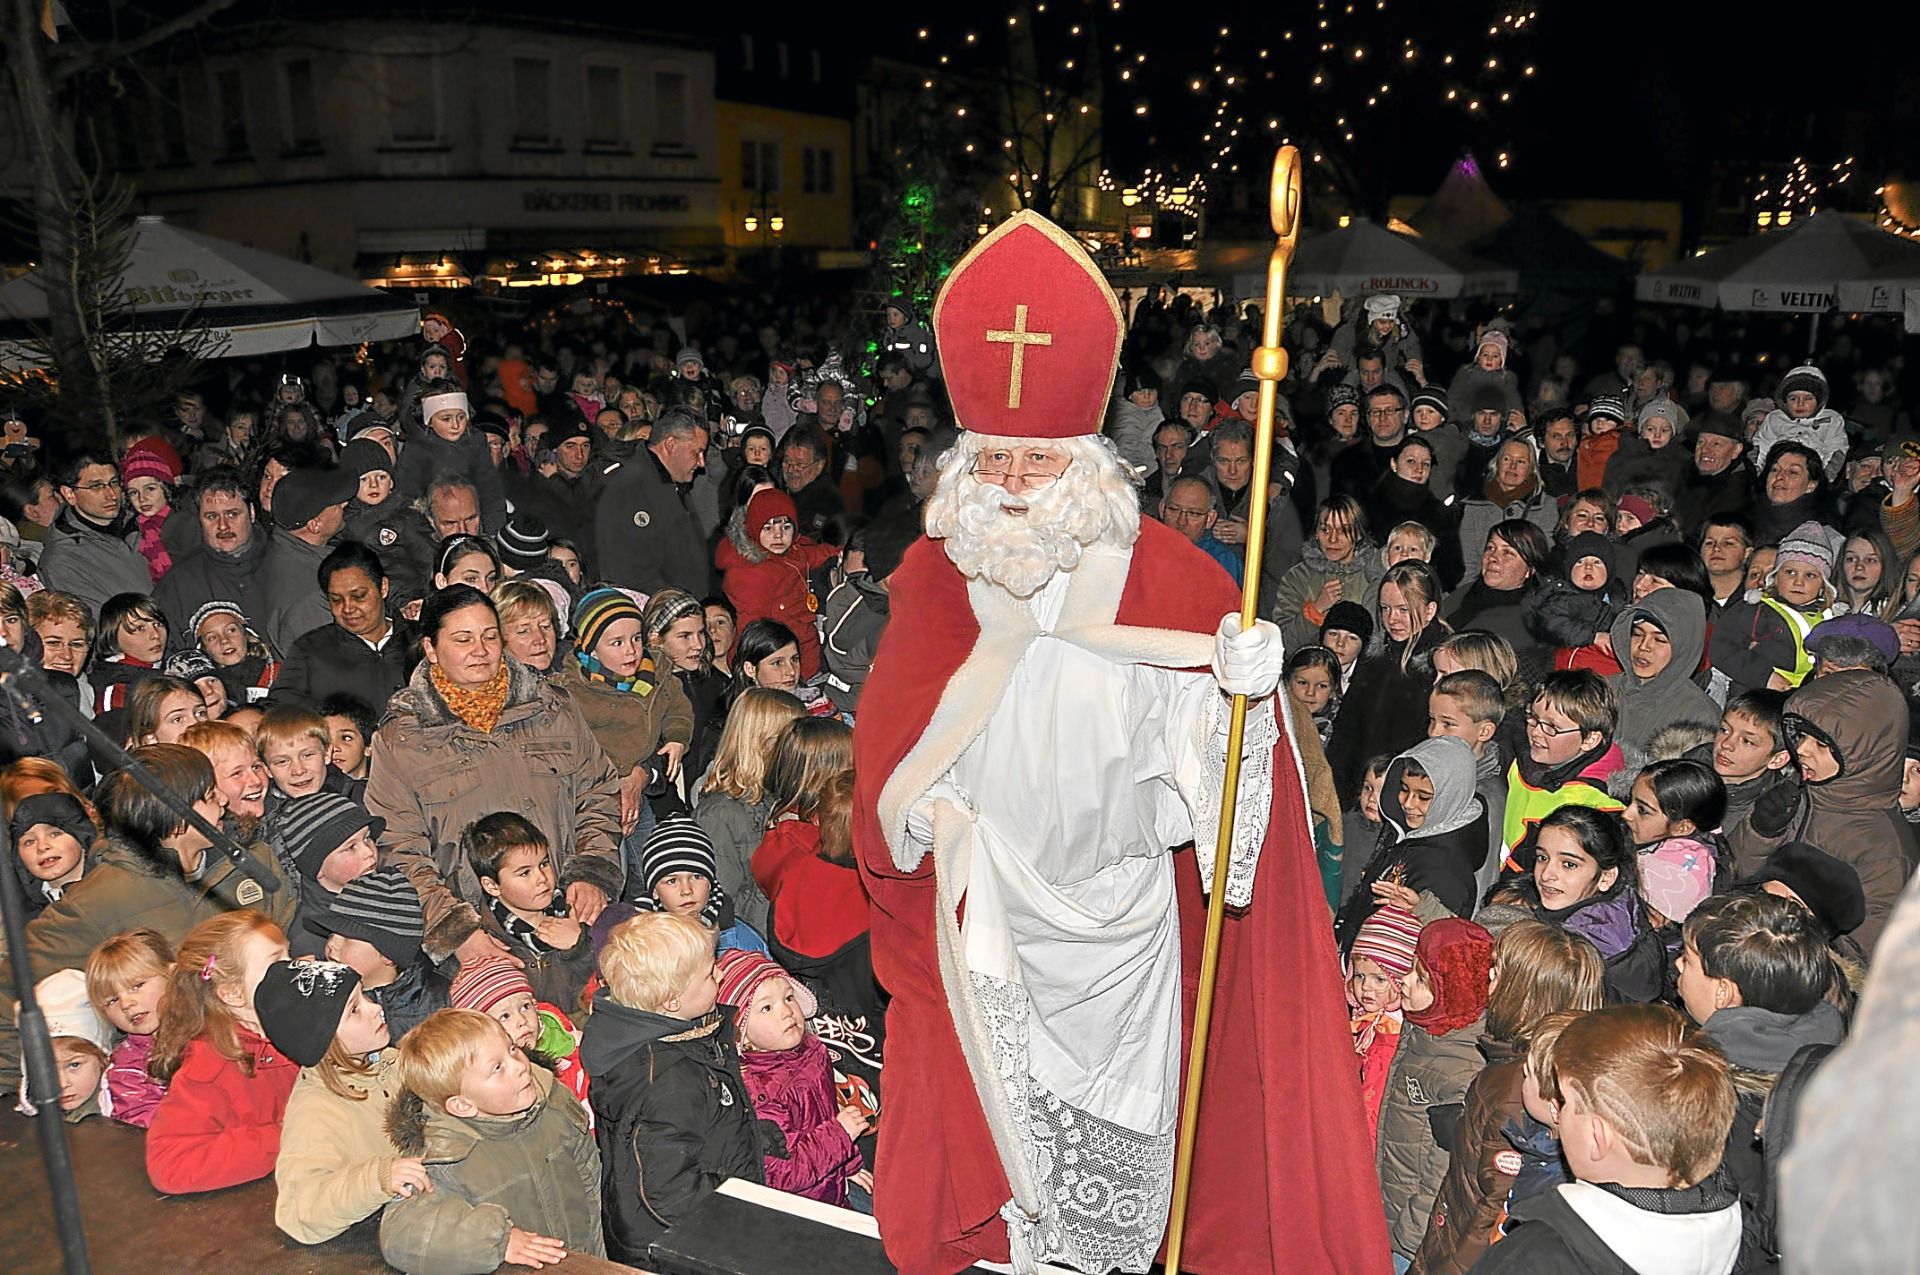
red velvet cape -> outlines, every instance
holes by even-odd
[[[1227,919],[1199,1131],[1183,1268],[1207,1275],[1380,1272],[1390,1269],[1389,1246],[1331,927],[1290,746],[1283,736],[1275,755],[1272,818],[1250,909]],[[882,787],[925,730],[940,697],[980,633],[961,577],[937,542],[920,540],[891,579],[891,616],[856,718],[854,842],[872,903],[872,955],[877,978],[891,995],[876,1167],[876,1214],[888,1255],[904,1275],[949,1275],[978,1260],[1007,1261],[1009,1239],[997,1212],[1011,1195],[950,1018],[935,946],[932,858],[906,874],[895,868],[876,813]],[[1239,592],[1216,562],[1162,524],[1144,519],[1115,623],[1213,633],[1223,613],[1239,611]],[[1175,858],[1184,966],[1183,1017],[1189,1036],[1206,913],[1192,850]]]

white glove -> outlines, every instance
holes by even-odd
[[[909,809],[906,820],[908,833],[916,841],[930,846],[933,840],[933,810],[936,803],[944,801],[964,812],[971,812],[970,804],[958,788],[949,779],[943,778],[934,783]]]
[[[1252,630],[1242,632],[1239,614],[1229,613],[1223,617],[1216,634],[1213,669],[1218,686],[1227,693],[1259,698],[1271,694],[1278,686],[1285,663],[1284,640],[1278,627],[1270,621],[1258,620]]]

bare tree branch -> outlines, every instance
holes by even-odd
[[[105,42],[60,45],[49,60],[51,74],[56,81],[64,81],[75,75],[133,57],[202,24],[234,4],[237,0],[202,0],[189,12],[160,23],[139,34]]]

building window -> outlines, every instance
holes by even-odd
[[[831,148],[820,148],[817,152],[818,185],[817,193],[828,195],[835,194],[837,185],[836,154]]]
[[[516,144],[546,144],[552,140],[551,113],[551,63],[544,58],[513,57],[511,75],[514,116],[514,140]]]
[[[780,188],[780,156],[778,142],[745,140],[742,144],[742,186],[743,190],[776,193]]]
[[[811,79],[814,84],[820,84],[823,79],[822,55],[818,49],[810,50],[810,65]]]
[[[687,75],[679,70],[657,70],[654,76],[656,141],[665,145],[684,146],[688,139]]]
[[[289,151],[312,151],[320,149],[321,138],[312,61],[300,59],[284,63],[282,69],[286,106],[287,138]]]
[[[216,71],[214,81],[218,125],[220,132],[220,153],[222,157],[238,157],[247,155],[250,151],[247,127],[247,114],[243,75],[238,69]]]
[[[836,182],[836,157],[832,149],[808,147],[803,152],[803,192],[810,194],[834,194]]]
[[[808,147],[803,149],[802,184],[803,193],[811,194],[816,192],[816,152],[814,148]]]
[[[161,163],[169,165],[182,165],[188,162],[185,115],[184,85],[179,75],[169,75],[160,79],[157,84],[155,106],[161,154]]]
[[[591,145],[607,147],[621,145],[627,140],[625,134],[621,69],[616,66],[590,65],[586,69],[588,116],[587,142]]]
[[[391,140],[396,143],[425,143],[439,141],[433,58],[429,55],[406,53],[383,55],[385,87]]]
[[[751,33],[743,33],[740,38],[742,43],[742,53],[741,70],[748,72],[752,72],[754,68],[754,39]]]

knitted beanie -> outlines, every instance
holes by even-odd
[[[712,881],[718,879],[714,847],[705,830],[691,816],[673,815],[661,821],[646,840],[642,854],[642,891],[649,896],[663,877],[680,872],[695,872]]]
[[[1665,841],[1653,850],[1638,856],[1641,895],[1648,905],[1673,922],[1683,922],[1713,891],[1715,861],[1712,849],[1695,839],[1676,836]]]
[[[202,678],[218,676],[217,667],[208,655],[196,648],[189,648],[170,655],[163,664],[165,674],[193,683]]]
[[[1609,582],[1615,570],[1614,543],[1598,532],[1584,532],[1570,538],[1561,549],[1562,574],[1570,577],[1572,568],[1584,558],[1597,558],[1605,565]],[[1600,588],[1605,589],[1608,582],[1604,580]]]
[[[1360,639],[1363,646],[1370,641],[1374,628],[1374,621],[1364,606],[1349,600],[1341,600],[1328,609],[1321,627],[1322,633],[1330,629],[1353,633]]]
[[[376,839],[384,832],[384,819],[372,816],[358,804],[336,793],[319,791],[290,799],[279,808],[278,816],[281,839],[301,876],[308,880],[316,879],[327,857],[363,828]]]
[[[522,993],[533,994],[533,988],[525,971],[517,962],[507,956],[496,956],[469,963],[462,963],[450,986],[449,999],[451,1007],[487,1013],[496,1005],[512,996]]]
[[[88,995],[85,974],[79,970],[70,969],[55,972],[36,984],[35,996],[45,1020],[50,1038],[68,1037],[89,1041],[106,1054],[113,1048],[113,1031],[94,1007]]]
[[[1398,319],[1401,303],[1399,296],[1392,293],[1376,293],[1366,298],[1363,306],[1368,320]]]
[[[1414,393],[1409,405],[1410,412],[1423,405],[1431,407],[1438,411],[1444,419],[1450,414],[1450,404],[1446,391],[1441,387],[1431,385],[1421,388]]]
[[[398,967],[405,968],[413,964],[420,954],[424,931],[421,901],[413,885],[398,868],[378,870],[351,881],[334,897],[328,910],[313,917],[313,924],[322,931],[367,942]]]
[[[1357,387],[1341,382],[1329,387],[1324,397],[1324,411],[1329,417],[1336,408],[1343,406],[1360,406],[1360,395]]]
[[[1643,497],[1633,494],[1622,495],[1616,506],[1618,511],[1628,513],[1637,519],[1642,526],[1648,525],[1657,520],[1660,515],[1652,503]]]
[[[1510,340],[1506,333],[1498,329],[1489,329],[1482,334],[1476,346],[1476,357],[1480,349],[1492,344],[1497,350],[1500,357],[1500,365],[1504,368],[1509,351]]]
[[[1626,417],[1624,404],[1619,397],[1611,395],[1597,395],[1590,402],[1587,415],[1589,421],[1597,419],[1609,419],[1618,424],[1624,424]]]
[[[1362,958],[1373,960],[1391,978],[1397,980],[1411,972],[1422,923],[1412,912],[1392,905],[1379,908],[1362,923],[1355,936],[1349,956],[1350,963]]]
[[[34,826],[46,824],[70,835],[85,849],[92,846],[100,833],[78,799],[64,792],[44,792],[23,798],[16,804],[8,825],[9,835],[17,851],[20,840]]]
[[[706,367],[703,356],[698,350],[688,347],[682,349],[675,355],[674,364],[676,370],[682,365],[688,362],[692,362],[698,365],[704,373]]]
[[[1826,408],[1830,392],[1828,381],[1823,371],[1815,365],[1807,364],[1793,368],[1782,378],[1776,398],[1783,407],[1789,394],[1796,391],[1804,391],[1812,394],[1816,400],[1816,411]]]
[[[1436,1036],[1464,1028],[1481,1017],[1487,1006],[1493,941],[1487,929],[1471,921],[1448,917],[1425,926],[1416,945],[1416,959],[1424,969],[1434,1000],[1426,1010],[1406,1013],[1408,1020]]]
[[[1795,841],[1783,844],[1773,851],[1751,884],[1775,881],[1791,890],[1832,936],[1848,934],[1865,921],[1866,901],[1857,871],[1852,865],[1809,843]]]
[[[1815,566],[1824,577],[1831,576],[1836,557],[1844,542],[1844,536],[1820,523],[1810,520],[1799,525],[1781,541],[1774,568],[1775,573],[1788,561],[1797,561]]]
[[[188,635],[197,641],[200,628],[206,619],[218,614],[231,614],[245,627],[249,627],[249,621],[242,607],[237,602],[216,599],[204,603],[192,614],[188,627]]]
[[[356,480],[371,472],[385,472],[391,475],[395,469],[395,463],[384,447],[371,438],[358,438],[346,445],[341,451],[339,459],[339,468],[354,475]]]
[[[798,528],[797,506],[791,496],[775,488],[768,488],[754,494],[749,500],[745,513],[745,523],[748,536],[756,541],[766,524],[778,517],[785,517]]]
[[[123,483],[130,484],[137,478],[154,478],[169,486],[177,481],[178,471],[167,463],[165,459],[150,449],[136,448],[128,450],[120,465],[120,476]]]
[[[603,587],[586,592],[574,607],[572,622],[575,646],[578,651],[591,654],[608,627],[617,620],[628,619],[644,624],[642,609],[626,591],[610,587]]]
[[[786,978],[791,982],[802,1013],[807,1018],[813,1017],[818,1011],[817,998],[803,983],[763,953],[746,949],[731,949],[720,954],[716,961],[720,1002],[744,1010],[749,1004],[760,985],[774,978]]]
[[[322,960],[280,960],[268,966],[255,993],[255,1009],[264,1035],[275,1049],[304,1068],[320,1063],[333,1041],[353,990],[362,982],[359,973],[346,964]]]
[[[502,527],[496,541],[503,565],[522,572],[530,570],[546,560],[552,537],[549,529],[543,521],[531,514],[518,513]]]

